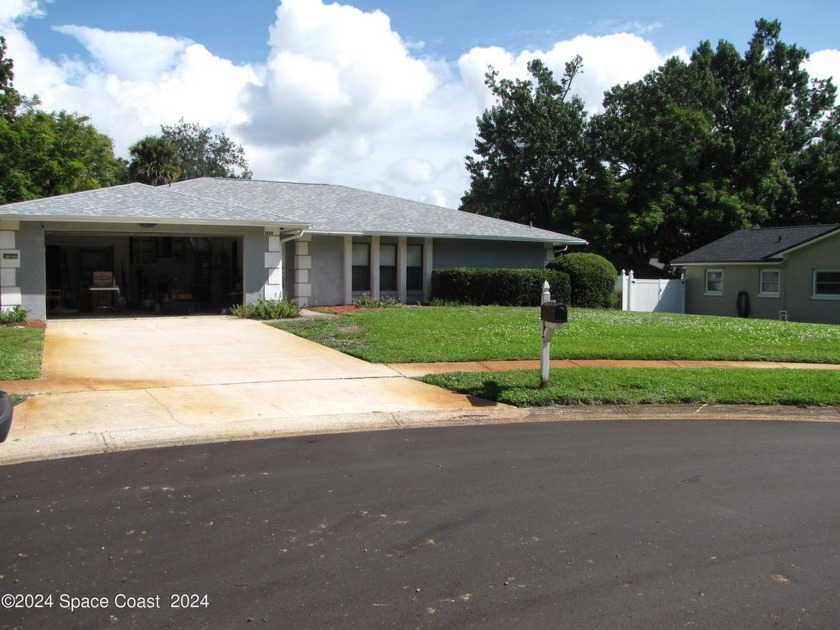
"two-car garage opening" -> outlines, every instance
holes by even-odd
[[[153,234],[141,233],[47,232],[45,236],[46,254],[47,312],[50,316],[78,313],[115,312],[143,312],[180,315],[199,312],[213,313],[242,302],[243,272],[242,237],[229,235],[203,235],[157,232]]]

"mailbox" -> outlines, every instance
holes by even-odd
[[[566,305],[551,301],[541,304],[541,320],[547,323],[564,324],[568,322],[568,314]]]

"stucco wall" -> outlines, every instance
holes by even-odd
[[[31,320],[46,320],[46,265],[44,231],[40,223],[22,222],[16,236],[16,244],[20,252],[20,267],[17,271],[17,279],[21,291],[22,307],[28,311],[27,318]]]
[[[742,291],[748,293],[751,313],[749,317],[768,319],[778,319],[780,310],[784,310],[787,281],[785,269],[768,265],[757,266],[745,265],[711,265],[707,267],[689,267],[686,272],[686,313],[738,317],[737,304],[738,294]],[[779,269],[781,278],[780,296],[778,298],[759,296],[760,269]],[[705,295],[705,273],[706,269],[723,270],[723,295]]]
[[[506,268],[543,268],[547,262],[545,246],[541,243],[527,243],[481,240],[447,239],[434,239],[434,250],[433,269],[440,269],[458,267]]]
[[[334,305],[343,303],[343,287],[344,241],[343,236],[319,235],[313,235],[310,245],[310,250],[312,258],[312,267],[310,274],[313,294],[310,300],[310,305]]]
[[[814,270],[840,270],[840,234],[791,253],[786,265],[787,277],[784,284],[787,288],[787,300],[786,305],[791,321],[840,324],[840,299],[814,298],[813,293],[813,280]]]

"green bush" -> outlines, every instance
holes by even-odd
[[[266,300],[260,297],[256,304],[233,305],[231,308],[231,313],[236,316],[242,318],[262,320],[285,319],[298,317],[300,313],[301,308],[296,300]]]
[[[617,274],[615,267],[606,259],[599,255],[592,253],[567,253],[557,257],[547,265],[548,268],[568,273],[571,283],[571,305],[576,307],[597,308],[613,308],[615,300],[615,285]]]
[[[379,298],[374,298],[368,293],[366,293],[357,297],[353,301],[354,305],[361,308],[384,308],[402,305],[397,299],[390,296],[383,296]]]
[[[441,303],[457,303],[478,305],[527,306],[538,306],[541,301],[543,282],[548,281],[551,288],[552,299],[559,302],[568,302],[570,295],[570,280],[568,274],[559,271],[546,269],[496,269],[474,268],[452,268],[432,271],[432,299]]]
[[[26,321],[28,310],[18,306],[14,306],[10,308],[0,310],[0,324],[4,324],[21,323]]]

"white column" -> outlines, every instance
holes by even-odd
[[[380,295],[380,236],[374,236],[371,238],[370,253],[371,283],[371,295],[373,299],[379,299]]]
[[[343,276],[343,304],[352,304],[352,250],[353,240],[352,236],[346,235],[344,238],[344,253]]]
[[[300,239],[295,240],[295,255],[294,259],[295,279],[295,297],[298,303],[302,306],[309,306],[312,295],[311,272],[313,264],[313,260],[311,254],[311,234],[305,234]]]
[[[433,267],[433,238],[425,238],[423,248],[423,285],[424,301],[428,302],[431,298],[431,278]]]
[[[398,299],[401,303],[406,303],[407,297],[407,237],[399,237],[397,247],[397,277]]]

